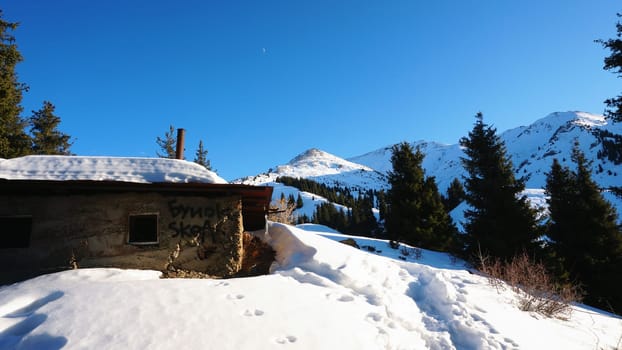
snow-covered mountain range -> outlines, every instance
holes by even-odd
[[[506,145],[507,152],[514,164],[516,175],[525,179],[527,189],[526,194],[538,202],[542,202],[542,189],[545,184],[545,178],[555,157],[563,164],[572,167],[571,154],[574,143],[578,141],[580,148],[592,162],[593,178],[602,188],[607,189],[614,186],[622,186],[622,150],[619,145],[622,141],[622,123],[611,124],[603,116],[582,112],[555,112],[527,126],[523,126],[497,133]],[[273,184],[278,175],[311,179],[331,186],[335,185],[349,187],[355,190],[366,189],[388,189],[386,173],[391,170],[391,145],[359,156],[345,159],[317,149],[308,150],[295,157],[288,164],[277,166],[265,173],[236,181],[249,184]],[[428,176],[434,176],[440,191],[444,192],[454,178],[462,179],[465,173],[460,160],[464,154],[458,142],[450,145],[421,140],[412,142],[414,147],[419,147],[425,155],[423,166]],[[618,208],[618,212],[622,215],[622,199],[607,191],[604,196]],[[274,195],[280,195],[278,184]],[[485,120],[488,124],[495,124]],[[618,146],[612,146],[617,142]]]

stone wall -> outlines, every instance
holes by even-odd
[[[215,276],[228,276],[236,273],[242,266],[242,235],[243,229],[240,197],[209,197],[185,194],[135,193],[126,192],[83,195],[20,195],[0,196],[0,220],[14,217],[31,218],[31,228],[28,246],[21,248],[0,248],[0,281],[67,268],[73,264],[82,267],[108,267],[195,271]],[[0,239],[19,233],[0,226]]]

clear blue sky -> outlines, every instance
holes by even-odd
[[[51,100],[62,120],[61,129],[76,138],[72,151],[79,155],[156,156],[156,136],[162,136],[170,124],[187,129],[186,157],[191,160],[200,138],[204,140],[212,164],[226,180],[259,173],[287,161],[306,149],[316,147],[345,158],[358,155],[401,141],[428,140],[454,144],[471,129],[476,111],[483,111],[485,120],[501,131],[530,123],[554,111],[579,110],[602,114],[604,99],[618,95],[622,85],[615,75],[602,70],[603,58],[609,53],[592,40],[614,38],[619,3],[607,0],[548,0],[322,1],[285,0],[279,1],[199,1],[117,0],[95,1],[71,0],[0,0],[5,20],[21,22],[14,36],[25,59],[18,67],[19,80],[31,86],[23,101],[25,116],[41,106],[43,100]]]

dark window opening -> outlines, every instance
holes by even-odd
[[[23,216],[19,217],[0,217],[0,249],[11,248],[28,248],[30,245],[30,239],[32,227],[32,217],[26,217]]]
[[[158,214],[147,214],[145,215],[131,215],[129,219],[129,244],[158,244]]]

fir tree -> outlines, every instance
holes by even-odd
[[[610,283],[622,276],[622,234],[617,224],[617,213],[611,204],[604,199],[597,185],[591,178],[591,165],[576,143],[571,157],[576,165],[576,171],[572,171],[567,167],[562,167],[556,159],[547,175],[545,192],[548,196],[550,219],[547,230],[555,256],[561,267],[560,277],[565,281],[577,282],[587,291],[586,300],[590,304],[608,309],[612,306],[617,313],[622,312],[622,287],[617,283]]]
[[[20,105],[22,98],[22,92],[27,90],[27,86],[19,82],[15,70],[16,65],[21,62],[23,58],[17,48],[14,36],[10,33],[18,27],[18,24],[5,21],[1,18],[3,13],[0,9],[0,158],[10,158],[17,157],[29,154],[31,146],[31,142],[30,138],[26,132],[27,121],[20,116],[22,109]]]
[[[296,201],[296,209],[299,209],[303,207],[304,203],[300,193],[299,191]]]
[[[393,169],[389,174],[389,183],[391,187],[387,195],[387,202],[388,210],[386,218],[386,228],[391,240],[403,240],[410,244],[426,248],[440,250],[451,250],[455,241],[455,228],[443,206],[433,177],[425,177],[422,163],[424,156],[418,148],[415,152],[410,144],[404,142],[398,145],[393,146],[391,161]]]
[[[373,213],[373,197],[369,193],[360,197],[354,202],[350,211],[351,215],[351,218],[347,232],[350,233],[369,236],[372,235],[378,226],[376,219]]]
[[[447,195],[441,199],[443,199],[443,203],[447,212],[450,212],[458,206],[461,202],[465,200],[466,194],[463,187],[461,182],[456,178],[454,178],[447,190]]]
[[[606,41],[600,40],[595,41],[601,44],[611,52],[609,56],[604,59],[604,69],[611,71],[619,77],[622,77],[622,23],[618,22],[616,24],[617,33],[615,39],[610,39]],[[622,122],[622,95],[606,100],[605,103],[607,107],[605,113],[606,116],[615,122]],[[622,14],[617,14],[618,17],[622,17]]]
[[[376,198],[377,196],[377,207],[379,211],[379,219],[380,221],[384,221],[386,216],[387,208],[386,197],[386,193],[383,189],[377,193]]]
[[[194,162],[204,167],[208,170],[212,170],[210,160],[207,159],[208,150],[204,148],[202,139],[201,141],[200,139],[199,144],[197,150],[196,150]]]
[[[290,193],[288,196],[288,201],[287,199],[288,205],[295,207],[296,205],[296,201],[294,195]]]
[[[575,174],[571,172],[569,168],[561,165],[556,157],[553,161],[550,172],[546,174],[545,194],[547,195],[547,201],[549,213],[549,221],[546,228],[547,235],[554,243],[553,245],[559,258],[563,260],[563,256],[569,256],[569,252],[576,251],[579,247],[574,240],[575,235],[571,234],[574,230],[574,225],[572,222],[574,218],[574,202],[578,197]]]
[[[165,132],[164,138],[158,136],[156,140],[157,145],[160,147],[160,151],[156,152],[158,157],[163,158],[176,159],[176,147],[175,130],[172,124],[169,127],[169,131]]]
[[[301,214],[303,215],[298,215],[297,218],[296,223],[299,224],[303,224],[312,222],[312,218],[311,220],[306,214]]]
[[[506,153],[505,145],[496,134],[496,130],[483,122],[483,114],[477,113],[474,127],[467,137],[463,137],[460,142],[467,156],[461,159],[468,175],[465,179],[466,200],[470,207],[465,213],[466,223],[465,222],[466,258],[473,258],[480,252],[487,255],[507,260],[522,251],[532,252],[536,249],[535,241],[540,235],[536,213],[529,205],[525,196],[520,195],[524,188],[523,181],[515,178],[512,164]]]
[[[62,120],[58,116],[54,115],[55,105],[45,100],[41,109],[37,111],[33,111],[33,115],[30,119],[32,139],[32,153],[42,155],[71,155],[70,148],[72,144],[70,136],[59,131],[58,126]]]

